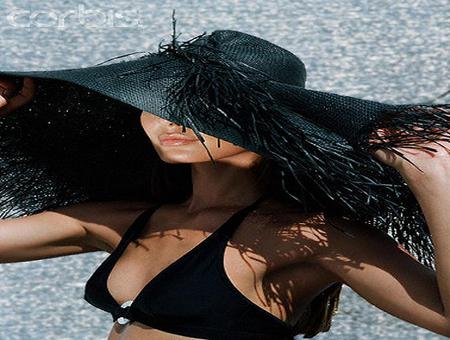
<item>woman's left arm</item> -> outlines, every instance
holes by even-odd
[[[436,276],[440,294],[446,317],[450,320],[450,163],[448,169],[441,173],[437,166],[431,178],[421,181],[417,180],[411,181],[409,186],[415,194],[425,218],[432,237],[435,253],[435,258]]]
[[[444,311],[446,318],[450,321],[450,142],[439,140],[435,143],[431,142],[422,144],[424,146],[433,148],[435,152],[415,149],[406,150],[402,150],[405,154],[421,171],[410,163],[395,155],[381,149],[374,152],[374,156],[386,164],[396,169],[402,176],[417,200],[424,216],[432,238],[435,252],[435,257],[436,277]]]
[[[437,150],[435,153],[409,149],[401,149],[402,153],[422,170],[422,172],[393,153],[380,149],[374,152],[375,157],[398,170],[418,200],[431,234],[435,250],[435,271],[422,264],[391,238],[374,229],[369,229],[353,221],[348,221],[341,218],[330,218],[323,229],[318,228],[314,231],[317,246],[310,260],[332,274],[335,279],[348,285],[357,293],[372,304],[396,317],[450,338],[450,155],[444,147],[450,148],[450,142],[441,142],[442,146],[428,145]],[[354,236],[349,236],[330,226],[332,223]]]

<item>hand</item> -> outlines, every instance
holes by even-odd
[[[0,117],[7,114],[29,102],[33,98],[35,91],[35,84],[32,78],[25,76],[22,89],[15,95],[14,94],[17,89],[17,85],[13,82],[9,80],[0,78]]]
[[[374,157],[384,163],[395,168],[407,180],[417,180],[438,178],[444,180],[450,176],[450,142],[439,139],[433,141],[417,143],[418,148],[394,148],[396,150],[401,152],[410,162],[409,162],[393,152],[386,149],[380,148],[373,152]],[[389,141],[389,131],[386,129],[378,129],[375,133]],[[434,149],[435,151],[419,148],[421,146]],[[405,133],[405,138],[409,138],[408,133]],[[424,130],[417,127],[416,130]],[[450,129],[447,136],[450,136]]]

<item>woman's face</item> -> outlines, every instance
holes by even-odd
[[[182,126],[175,124],[149,112],[143,111],[140,118],[141,123],[144,130],[150,139],[156,151],[164,162],[171,163],[188,163],[211,162],[206,149],[194,133],[192,129],[186,127],[186,131],[182,133]],[[232,163],[236,165],[247,166],[249,161],[253,162],[261,157],[260,155],[221,139],[219,148],[217,144],[217,137],[212,136],[202,133],[200,133],[204,139],[204,143],[209,150],[214,160],[219,161]],[[187,142],[173,141],[165,141],[162,139],[170,137],[166,135],[175,133],[183,137],[188,138],[192,141]]]

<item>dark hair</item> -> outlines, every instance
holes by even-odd
[[[304,334],[303,338],[312,338],[320,332],[328,332],[331,326],[332,317],[337,314],[339,303],[340,294],[342,289],[342,283],[336,282],[325,289],[312,300],[307,307],[306,311],[302,315],[299,321],[294,328],[297,334]]]
[[[156,201],[170,203],[180,203],[188,199],[192,193],[191,170],[191,163],[173,164],[164,162],[159,157],[155,157],[155,162],[151,176],[150,187],[151,197]],[[337,313],[342,283],[337,282],[328,287],[319,294],[311,301],[306,310],[295,327],[297,334],[304,334],[305,338],[313,337],[320,332],[326,332],[330,329],[332,316]],[[289,205],[294,204],[299,207],[298,202],[293,202],[293,200],[283,189],[281,185],[281,169],[275,161],[266,157],[262,157],[258,164],[250,169],[257,174],[257,181],[262,181],[265,185],[267,195],[274,198]],[[315,210],[319,211],[319,207],[312,202],[309,206],[308,211]]]

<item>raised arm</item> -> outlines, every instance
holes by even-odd
[[[392,153],[379,149],[374,154],[381,161],[397,169],[417,199],[424,215],[431,234],[435,250],[435,272],[423,265],[389,237],[377,231],[340,218],[331,218],[313,232],[316,240],[316,256],[311,257],[311,261],[324,268],[334,275],[336,280],[346,284],[362,297],[379,308],[396,317],[450,338],[450,155],[445,148],[450,148],[450,142],[439,141],[440,145],[430,142],[428,146],[434,148],[436,152],[403,149],[401,150],[422,172],[409,163]],[[333,228],[331,223],[353,235],[352,237]]]
[[[33,215],[0,220],[0,263],[7,263],[29,261],[61,256],[101,250],[94,245],[87,230],[79,219],[76,218],[78,205],[74,205],[51,211],[46,211]]]
[[[123,234],[133,221],[144,209],[148,208],[148,203],[144,202],[118,201],[108,202],[84,202],[28,216],[0,220],[0,263],[7,263],[37,260],[47,258],[99,251],[111,252],[119,242]]]
[[[450,336],[450,321],[443,302],[441,287],[448,285],[448,281],[439,281],[435,272],[419,262],[391,238],[374,229],[370,229],[357,223],[334,217],[325,221],[322,226],[314,228],[310,237],[315,239],[314,254],[309,260],[327,271],[333,276],[335,281],[344,283],[367,301],[382,310],[400,319],[445,336]],[[330,225],[332,224],[345,232],[345,233]]]

